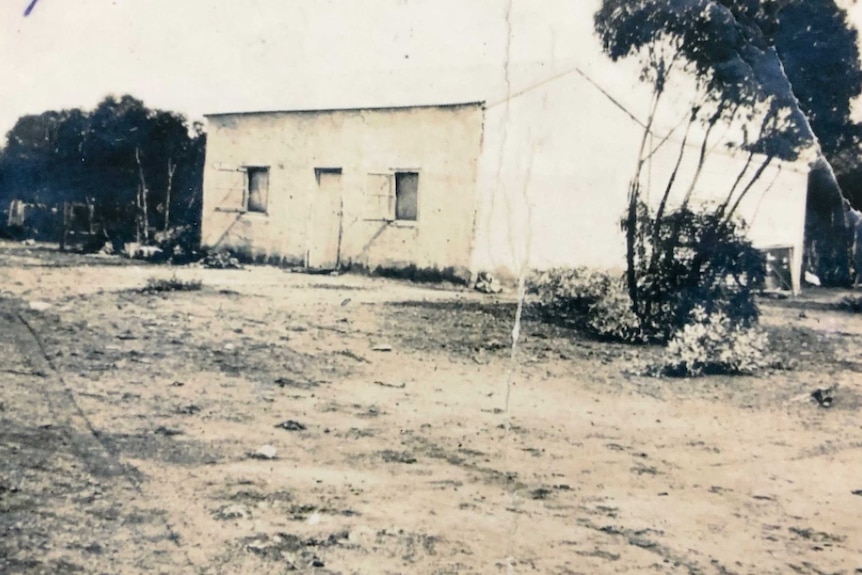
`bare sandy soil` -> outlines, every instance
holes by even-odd
[[[654,379],[636,373],[658,349],[604,344],[527,317],[513,364],[510,346],[514,309],[511,299],[363,277],[298,275],[271,268],[232,271],[160,267],[109,258],[64,255],[45,247],[0,244],[0,573],[389,574],[519,573],[862,574],[862,316],[829,310],[827,291],[763,307],[782,368],[759,377],[716,377],[693,380]],[[202,279],[203,290],[154,294],[140,292],[149,277]],[[834,405],[826,410],[809,400],[811,390],[838,384]],[[264,445],[275,449],[274,459],[254,454]]]

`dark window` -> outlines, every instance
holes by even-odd
[[[419,174],[415,172],[397,172],[395,175],[395,219],[413,221],[417,220],[418,208],[418,186]]]
[[[258,212],[267,213],[268,182],[269,168],[264,168],[256,167],[254,168],[247,168],[248,181],[247,200],[246,210],[250,212]]]

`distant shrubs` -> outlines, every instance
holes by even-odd
[[[707,313],[703,307],[696,307],[691,313],[690,321],[671,338],[660,361],[653,365],[649,370],[652,374],[682,377],[695,377],[705,375],[728,374],[751,374],[769,366],[768,353],[768,338],[766,333],[759,329],[736,324],[723,312]]]
[[[158,293],[180,291],[198,291],[202,289],[202,282],[199,280],[182,280],[175,276],[169,278],[149,278],[145,287],[141,289],[141,293]]]
[[[204,267],[212,269],[242,269],[243,266],[239,258],[228,252],[223,251],[222,251],[208,253],[201,261],[201,263]]]
[[[201,256],[200,249],[200,234],[198,226],[178,226],[154,235],[154,239],[161,252],[156,259],[170,262],[174,264],[184,264],[199,260]]]

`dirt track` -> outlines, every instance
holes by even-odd
[[[0,245],[0,348],[0,573],[435,573],[847,573],[862,572],[862,466],[860,316],[788,305],[767,305],[764,321],[793,369],[755,378],[714,378],[692,381],[656,380],[630,374],[656,350],[601,344],[530,319],[525,320],[506,411],[512,302],[468,292],[431,289],[369,278],[302,276],[264,267],[242,272],[156,267]],[[203,291],[144,294],[137,291],[150,278],[174,275],[204,280]],[[838,382],[835,406],[824,410],[806,400],[807,391]],[[278,450],[274,460],[249,457],[264,444]]]

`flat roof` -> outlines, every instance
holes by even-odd
[[[380,106],[333,107],[327,108],[307,108],[285,109],[262,110],[252,111],[228,112],[204,114],[204,118],[211,118],[225,116],[254,115],[288,113],[318,113],[352,111],[374,111],[397,110],[415,109],[424,108],[445,108],[475,106],[484,107],[486,101],[469,101],[452,103],[434,104],[398,105]]]

